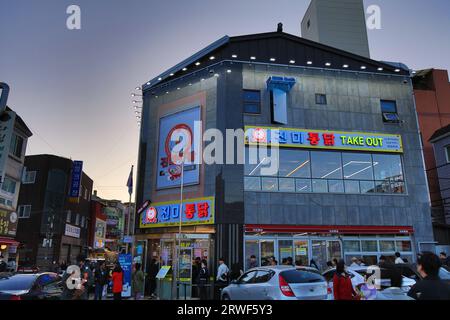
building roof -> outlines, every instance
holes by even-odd
[[[410,76],[409,70],[404,64],[383,62],[374,60],[290,34],[281,31],[246,35],[231,37],[225,36],[214,42],[203,49],[152,79],[143,85],[143,91],[159,86],[175,79],[220,63],[224,61],[295,66],[346,71],[353,71],[397,75]]]
[[[429,140],[429,142],[433,143],[445,137],[450,135],[450,125],[445,126],[435,131],[432,135]]]

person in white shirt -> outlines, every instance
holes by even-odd
[[[403,264],[404,262],[399,252],[396,252],[395,255],[396,259],[395,257],[395,264]]]
[[[228,285],[229,271],[229,269],[225,262],[224,258],[219,258],[219,264],[216,277],[216,293],[215,298],[216,300],[220,300],[221,290]]]

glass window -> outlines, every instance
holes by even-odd
[[[275,274],[273,271],[269,271],[259,270],[258,269],[256,277],[254,278],[253,283],[265,283],[269,281],[273,276]]]
[[[308,241],[306,240],[295,240],[294,243],[294,262],[298,264],[299,261],[301,263],[300,264],[305,266],[309,265],[308,256]]]
[[[311,192],[311,180],[309,179],[295,179],[296,181],[296,191],[299,192]]]
[[[390,241],[382,240],[384,241],[380,241],[380,251],[383,252],[391,252],[395,251],[395,243],[394,241]]]
[[[287,270],[289,271],[284,271],[279,274],[283,277],[283,279],[289,284],[297,284],[301,283],[304,284],[308,284],[316,282],[322,282],[324,281],[324,277],[318,273],[310,271],[302,270]]]
[[[341,153],[337,152],[331,152],[311,151],[312,173],[312,177],[322,179],[342,179],[342,170]]]
[[[361,244],[362,251],[369,252],[377,252],[378,250],[377,245],[377,241],[375,240],[363,240],[362,239]]]
[[[450,163],[450,145],[448,146],[446,146],[445,149],[446,162],[449,163]]]
[[[23,184],[31,184],[35,183],[36,173],[36,171],[25,171],[23,180]]]
[[[310,160],[308,151],[300,150],[281,149],[279,155],[279,176],[282,177],[310,178]]]
[[[261,190],[261,178],[259,177],[251,177],[248,176],[244,177],[244,186],[245,190],[257,190],[257,191]]]
[[[383,100],[380,101],[382,114],[383,113],[397,113],[396,101],[384,100]]]
[[[66,221],[67,223],[71,223],[71,211],[69,210],[68,209],[66,217]]]
[[[278,191],[278,178],[276,178],[262,177],[262,190],[265,191]]]
[[[360,193],[359,182],[359,181],[346,180],[344,181],[345,187],[345,193]]]
[[[246,269],[250,269],[259,266],[259,244],[258,240],[246,240],[245,243],[246,264]],[[256,259],[252,259],[252,256],[256,257],[254,258]]]
[[[14,133],[11,140],[10,149],[9,153],[15,156],[15,157],[20,158],[22,157],[22,152],[24,140],[22,137]]]
[[[353,252],[360,252],[361,250],[360,241],[358,240],[346,240],[343,242],[344,246],[344,251]]]
[[[328,188],[329,192],[334,193],[343,193],[344,191],[344,185],[342,180],[328,180]]]
[[[261,249],[261,266],[265,266],[269,265],[270,261],[270,257],[271,259],[274,255],[275,254],[274,249],[274,240],[262,240],[260,241]]]
[[[20,205],[18,208],[18,217],[21,218],[29,218],[31,214],[31,205]]]
[[[396,241],[396,250],[399,251],[408,252],[412,251],[412,248],[411,241],[407,240],[403,240],[401,241]]]
[[[75,225],[77,225],[78,226],[80,222],[80,215],[78,214],[76,214]]]
[[[267,157],[260,156],[258,148],[254,147],[249,147],[245,149],[245,155],[244,174],[251,176],[258,176],[262,175],[261,168],[270,167],[271,163],[270,164],[271,151],[269,148],[267,151]]]
[[[243,90],[243,96],[244,112],[247,113],[256,114],[260,114],[261,112],[261,102],[260,91],[258,90]]]
[[[278,257],[280,261],[279,260],[279,264],[282,264],[282,260],[288,258],[289,256],[292,260],[293,258],[293,244],[292,240],[279,240],[278,243],[279,254]]]
[[[244,284],[252,283],[257,273],[257,271],[251,271],[242,275],[239,279],[239,283]]]
[[[7,176],[5,176],[4,180],[2,183],[2,190],[8,193],[14,194],[16,190],[16,186],[17,182],[9,177]]]
[[[279,178],[279,191],[288,192],[295,192],[295,179],[289,178]]]
[[[315,94],[315,100],[316,104],[325,105],[327,104],[327,99],[325,94]]]
[[[313,179],[312,182],[312,188],[313,192],[318,193],[327,193],[328,191],[328,189],[327,180],[315,179]]]
[[[389,182],[385,181],[376,181],[375,184],[375,192],[380,193],[391,193],[391,187]]]
[[[399,155],[374,154],[373,155],[373,163],[375,176],[375,180],[381,180],[398,179],[403,180],[403,173],[402,168],[401,159]]]
[[[343,166],[344,170],[344,179],[359,180],[373,180],[373,174],[372,159],[371,154],[353,153],[342,153]]]
[[[361,193],[371,193],[375,192],[375,185],[373,181],[360,181],[360,189]]]

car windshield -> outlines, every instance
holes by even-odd
[[[35,281],[36,277],[32,276],[18,275],[12,275],[14,276],[0,278],[0,292],[3,291],[27,290],[31,289],[32,286],[34,281]]]
[[[444,268],[440,268],[439,273],[439,277],[444,280],[450,280],[450,272],[449,272],[445,269]]]
[[[321,275],[314,272],[307,271],[303,270],[289,270],[281,273],[282,277],[284,278],[287,283],[306,283],[321,282],[326,280],[321,276]]]

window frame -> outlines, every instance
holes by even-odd
[[[22,184],[34,184],[36,181],[37,172],[36,170],[30,171],[26,170],[24,176],[24,180],[23,178]],[[33,174],[33,179],[31,180],[27,180],[28,174]]]
[[[16,193],[17,189],[17,184],[20,183],[20,182],[7,175],[6,174],[4,178],[1,182],[1,190],[6,193],[12,195],[14,195]],[[4,189],[5,181],[8,179],[10,181],[14,182],[14,191],[12,192],[9,191]]]
[[[446,163],[450,163],[450,154],[449,156],[450,148],[450,144],[445,146],[444,147],[445,156],[446,160]]]
[[[318,105],[327,105],[327,95],[322,93],[315,93],[315,104]]]
[[[32,205],[19,205],[17,209],[18,218],[21,219],[27,219],[31,217],[31,211]],[[29,208],[28,215],[24,215],[25,209],[26,209]]]
[[[10,143],[9,150],[9,155],[17,159],[22,159],[24,155],[23,152],[24,146],[26,139],[21,135],[15,132],[13,132]],[[21,143],[20,156],[19,156],[16,154],[18,145],[17,142],[20,138],[21,139]]]
[[[243,113],[249,115],[260,115],[262,110],[262,103],[261,94],[261,90],[255,89],[244,89],[243,88],[242,93]],[[245,93],[248,92],[258,93],[258,97],[259,97],[258,101],[248,100],[245,99]],[[257,103],[258,108],[258,112],[254,112],[248,111],[246,109],[246,105],[256,105]]]

